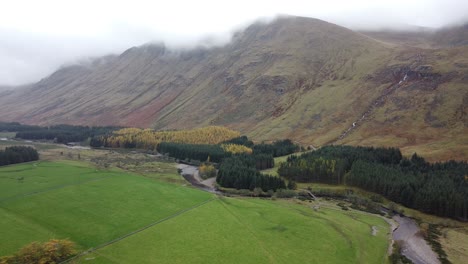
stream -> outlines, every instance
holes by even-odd
[[[219,193],[215,188],[214,186],[216,178],[215,177],[204,180],[199,176],[199,172],[197,167],[185,164],[177,164],[177,168],[182,170],[181,175],[189,182],[194,186],[205,191],[207,191],[213,193]]]
[[[421,235],[417,234],[420,229],[416,222],[412,219],[407,217],[396,215],[392,219],[396,221],[399,225],[393,232],[392,236],[395,241],[399,240],[402,244],[402,249],[401,247],[402,254],[416,264],[440,264],[440,262],[437,255],[428,244]]]

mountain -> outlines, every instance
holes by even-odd
[[[7,92],[0,93],[0,119],[4,121],[16,121],[32,124],[53,124],[60,123],[98,125],[118,125],[172,129],[199,127],[209,125],[222,125],[239,130],[258,141],[290,137],[305,145],[348,144],[398,146],[407,154],[415,152],[434,159],[467,159],[468,125],[467,107],[468,103],[468,47],[464,45],[434,49],[386,42],[371,36],[316,19],[299,17],[281,17],[270,23],[256,23],[235,34],[231,42],[223,47],[172,50],[161,44],[151,44],[131,48],[120,55],[101,58],[90,63],[64,67],[30,87]]]
[[[444,28],[435,32],[431,38],[432,41],[437,45],[443,47],[451,47],[468,45],[468,23],[458,26]]]
[[[437,29],[418,27],[409,27],[404,30],[395,30],[387,29],[375,31],[361,31],[361,33],[381,41],[398,45],[403,45],[428,49],[431,48],[448,48],[468,45],[468,23],[460,25],[445,27],[446,28]]]

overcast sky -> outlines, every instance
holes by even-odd
[[[371,27],[392,27],[404,25],[415,25],[429,27],[438,27],[468,21],[468,0],[393,0],[389,1],[369,0],[289,0],[285,1],[265,0],[239,0],[235,1],[207,0],[184,1],[180,0],[151,1],[137,0],[79,0],[75,1],[59,0],[4,0],[0,6],[0,85],[15,85],[38,81],[50,74],[62,65],[72,63],[83,58],[123,52],[127,48],[149,42],[164,42],[171,47],[189,47],[202,40],[210,38],[219,42],[228,41],[232,31],[243,27],[260,18],[268,19],[278,14],[296,15],[319,18],[334,23],[356,29]]]

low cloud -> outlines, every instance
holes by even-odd
[[[151,42],[164,42],[166,46],[176,48],[188,48],[201,45],[206,46],[221,45],[229,41],[232,31],[246,26],[259,18],[270,19],[279,14],[286,14],[313,17],[355,29],[406,28],[410,25],[436,28],[468,21],[468,2],[461,0],[425,0],[405,1],[401,0],[385,1],[358,0],[352,1],[329,0],[325,1],[304,1],[296,0],[284,1],[270,0],[221,2],[212,0],[188,1],[175,0],[162,2],[156,1],[132,0],[97,1],[83,0],[73,7],[68,1],[50,0],[37,1],[18,0],[4,2],[0,11],[0,77],[0,85],[16,85],[35,82],[48,75],[64,64],[69,64],[86,58],[120,53],[129,48]]]

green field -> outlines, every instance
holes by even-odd
[[[43,241],[53,238],[67,238],[77,243],[80,249],[87,249],[104,243],[185,209],[191,207],[211,198],[210,194],[193,189],[150,179],[145,177],[116,170],[101,171],[80,162],[39,162],[5,167],[0,169],[0,191],[1,195],[0,208],[0,231],[2,235],[0,242],[0,256],[12,253],[31,241]],[[17,180],[23,176],[23,180]]]
[[[317,213],[306,206],[296,204],[290,201],[275,201],[256,199],[222,198],[212,201],[196,209],[101,249],[80,259],[77,263],[386,263],[388,225],[382,218],[354,212],[348,213],[332,209],[320,209]],[[371,233],[372,225],[379,229],[375,237]]]
[[[382,218],[354,211],[344,211],[323,207],[317,211],[312,210],[309,203],[300,204],[292,200],[272,200],[218,197],[180,184],[166,182],[170,172],[169,163],[155,163],[161,170],[166,169],[161,180],[155,172],[150,177],[114,169],[100,170],[83,162],[67,161],[47,162],[43,161],[0,168],[0,256],[13,253],[24,245],[33,241],[45,241],[51,238],[68,238],[77,244],[80,251],[99,248],[73,261],[77,263],[382,263],[387,263],[388,225]],[[378,229],[377,235],[372,235],[372,225]],[[110,241],[124,237],[116,242],[106,245]]]

